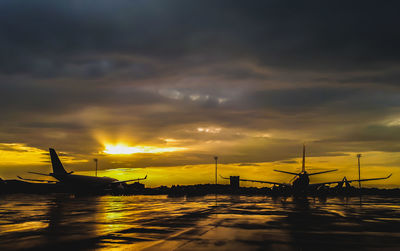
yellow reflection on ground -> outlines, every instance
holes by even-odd
[[[122,155],[126,154],[147,153],[153,153],[151,154],[158,153],[173,152],[185,150],[185,148],[179,147],[167,147],[145,146],[129,146],[125,144],[121,143],[117,143],[119,144],[105,144],[105,148],[102,152],[109,154],[118,154]]]
[[[124,210],[124,201],[119,197],[104,196],[106,197],[101,198],[101,201],[99,210],[101,219],[99,221],[104,223],[98,229],[99,234],[107,234],[118,231],[122,230],[126,228],[126,224],[122,223],[126,217],[129,212]]]
[[[33,221],[29,222],[23,222],[11,225],[7,225],[7,227],[0,226],[1,233],[3,233],[20,232],[30,230],[28,231],[33,231],[46,228],[48,225],[47,223],[39,221]]]
[[[104,196],[99,199],[98,210],[96,215],[98,224],[97,223],[96,231],[99,236],[103,236],[102,245],[99,250],[120,250],[122,245],[130,245],[122,247],[128,250],[140,250],[144,247],[149,245],[161,237],[164,232],[168,234],[171,230],[163,226],[143,225],[143,222],[152,222],[160,214],[164,214],[164,217],[160,217],[156,222],[163,220],[166,215],[175,213],[175,211],[182,208],[182,204],[164,203],[166,196],[153,196],[149,197],[143,196]]]

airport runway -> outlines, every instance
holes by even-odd
[[[321,250],[400,250],[400,198],[363,197],[360,205],[360,198],[330,198],[326,199],[312,198],[300,199],[286,198],[274,198],[259,196],[217,196],[210,196],[186,198],[169,198],[165,196],[131,196],[73,197],[66,195],[2,195],[0,199],[0,250],[23,250],[51,248],[57,250],[91,250],[95,249],[136,250]]]

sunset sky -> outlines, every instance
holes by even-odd
[[[370,182],[369,186],[398,187],[400,182],[400,32],[399,4],[394,1],[304,1],[166,0],[109,1],[103,0],[49,1],[6,1],[0,1],[0,177],[8,180],[17,176],[33,177],[25,171],[51,172],[47,148],[52,147],[59,152],[66,168],[82,174],[94,174],[94,158],[99,159],[100,175],[123,179],[140,177],[149,174],[145,184],[151,186],[214,182],[213,156],[219,156],[221,175],[239,175],[244,178],[287,182],[293,177],[271,171],[276,168],[292,171],[300,171],[303,142],[307,148],[307,166],[310,171],[338,168],[338,172],[313,177],[312,182],[357,178],[357,153],[362,153],[362,178],[394,175],[388,181]]]

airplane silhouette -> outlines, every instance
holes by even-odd
[[[64,168],[55,150],[51,148],[49,148],[50,155],[52,164],[53,173],[46,174],[42,173],[34,172],[28,172],[28,173],[45,176],[49,176],[54,178],[58,181],[41,180],[37,179],[28,179],[17,176],[21,180],[41,182],[55,183],[59,183],[66,186],[74,188],[74,187],[96,189],[100,190],[114,187],[125,184],[128,182],[143,180],[147,178],[147,175],[143,178],[132,179],[120,181],[114,178],[106,177],[100,177],[84,175],[79,175],[73,174],[73,171],[67,172]]]
[[[352,182],[379,180],[387,179],[391,177],[392,173],[386,177],[376,178],[349,180],[345,178],[339,181],[333,181],[318,183],[314,183],[310,184],[309,176],[311,176],[325,173],[337,171],[338,169],[324,171],[312,173],[308,173],[305,169],[305,145],[303,145],[303,151],[302,168],[301,172],[297,173],[279,170],[274,169],[274,171],[292,175],[295,175],[292,183],[282,183],[278,182],[266,181],[246,179],[238,179],[241,181],[246,181],[253,182],[271,184],[280,187],[291,188],[294,192],[299,193],[304,192],[308,189],[318,188],[322,186],[333,184],[343,185],[344,182],[346,185]],[[229,179],[229,178],[221,176],[221,178],[225,179]]]

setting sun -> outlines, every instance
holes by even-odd
[[[176,147],[166,147],[144,146],[130,146],[123,144],[114,144],[116,145],[110,144],[106,144],[103,152],[109,154],[114,154],[125,155],[141,153],[159,153],[170,152],[181,151],[185,149],[186,148]]]

